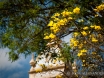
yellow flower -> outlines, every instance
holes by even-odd
[[[74,35],[76,37],[80,34],[77,32],[75,32]]]
[[[79,42],[80,41],[74,41],[73,44],[74,47],[77,47]]]
[[[54,18],[54,21],[59,21],[61,19],[57,18]]]
[[[101,27],[96,25],[93,25],[89,27],[96,29],[94,30],[101,30]]]
[[[62,18],[58,23],[60,25],[65,25],[66,21],[65,22]]]
[[[104,9],[104,4],[102,4],[98,6],[97,7],[96,11],[98,12]]]
[[[56,16],[56,17],[61,15],[59,13],[55,13],[54,16]]]
[[[48,36],[52,39],[57,38],[55,37],[57,36],[52,33]]]
[[[91,38],[95,36],[95,35],[96,34],[92,34],[88,36]]]
[[[95,13],[95,17],[98,17],[100,15],[96,14]]]
[[[97,12],[97,9],[93,9],[93,10]]]
[[[53,26],[53,21],[50,21],[48,25],[49,26]]]
[[[54,31],[55,30],[60,28],[54,24],[54,26],[50,27],[50,30]]]
[[[57,23],[53,23],[53,27],[57,27]]]
[[[95,30],[101,30],[101,27],[99,26],[95,26]]]
[[[102,7],[101,5],[97,7],[97,11],[98,9],[99,11],[104,9]]]
[[[82,54],[83,56],[83,54],[79,52],[77,55],[79,58]]]
[[[60,29],[58,28],[52,31],[56,34],[58,32],[59,32]]]
[[[65,17],[64,19],[62,20],[66,22],[65,23],[68,21]]]
[[[71,38],[70,41],[70,46],[73,47],[77,47],[79,43],[79,41],[74,38]]]
[[[50,39],[49,36],[45,36],[44,39]]]
[[[84,31],[80,32],[84,35],[82,36],[86,36],[88,34]]]
[[[87,30],[88,30],[88,27],[87,26],[82,29]]]
[[[81,44],[79,44],[78,48],[82,48],[83,46],[82,42]]]
[[[102,10],[104,10],[104,4],[102,4],[98,6],[93,10],[97,12],[98,12]]]
[[[79,51],[82,52],[80,53],[87,52],[87,50],[85,49],[83,49]]]
[[[85,62],[85,60],[82,60],[82,62]]]
[[[69,14],[73,14],[73,12],[69,12]]]
[[[75,38],[71,38],[70,41],[71,42],[75,41]]]
[[[84,41],[84,44],[86,44],[86,41]]]
[[[93,28],[96,26],[92,25],[89,27]]]
[[[69,10],[65,10],[61,13],[63,16],[64,17],[69,16],[73,13],[68,11]]]
[[[99,41],[95,38],[92,38],[92,42],[96,42],[95,43]]]
[[[72,17],[68,17],[68,20],[72,20],[73,18]]]
[[[73,13],[78,14],[80,13],[80,8],[79,7],[75,7],[77,8],[73,9]]]

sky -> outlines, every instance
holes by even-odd
[[[23,56],[19,57],[21,58],[14,62],[9,61],[8,58],[8,54],[5,54],[10,50],[7,48],[3,48],[5,49],[0,49],[0,78],[28,78],[28,71],[30,70],[30,66],[29,62],[31,58],[31,56],[28,56],[25,60],[25,57]]]

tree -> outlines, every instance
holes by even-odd
[[[12,60],[16,60],[18,58],[19,54],[23,54],[22,53],[26,55],[30,54],[32,52],[39,52],[43,50],[47,41],[46,41],[43,39],[44,35],[44,30],[45,30],[49,31],[47,25],[48,21],[53,13],[55,11],[59,9],[61,4],[61,3],[56,6],[56,2],[54,1],[48,1],[46,0],[42,2],[42,0],[33,1],[25,0],[21,1],[21,0],[16,1],[14,0],[6,1],[0,3],[2,4],[0,9],[1,10],[0,15],[1,20],[1,24],[2,30],[4,27],[5,31],[3,32],[5,32],[2,37],[2,41],[4,45],[2,46],[6,46],[11,49],[11,52],[9,52],[10,57]],[[54,8],[54,11],[53,10]]]
[[[0,18],[1,18],[0,22],[1,26],[1,31],[4,33],[1,33],[1,37],[2,37],[1,41],[3,44],[3,46],[7,47],[11,50],[9,53],[9,58],[13,60],[13,61],[19,58],[19,54],[25,54],[26,56],[32,52],[36,52],[39,54],[43,51],[48,51],[51,46],[58,45],[58,46],[61,50],[62,58],[63,56],[65,60],[66,58],[65,65],[68,66],[70,61],[71,59],[72,61],[73,54],[79,61],[80,59],[80,64],[82,65],[83,71],[90,71],[87,68],[91,69],[91,71],[95,71],[96,70],[92,68],[96,68],[97,71],[100,71],[101,68],[103,68],[103,56],[104,48],[103,50],[104,43],[103,45],[104,38],[103,40],[104,34],[103,28],[104,21],[103,23],[104,11],[104,5],[102,0],[91,0],[93,1],[88,0],[82,1],[84,0],[56,0],[58,1],[52,0],[10,0],[0,1]],[[74,37],[70,40],[70,45],[65,46],[62,41],[63,40],[60,39],[70,34]],[[53,42],[55,43],[50,46],[48,46],[45,44]],[[71,48],[67,48],[67,47],[67,46]],[[54,57],[57,57],[57,53],[56,56]],[[79,71],[79,69],[76,70]]]

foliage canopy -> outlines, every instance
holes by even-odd
[[[54,0],[2,0],[4,1],[0,1],[0,37],[1,47],[7,47],[11,50],[9,53],[9,58],[13,61],[18,59],[20,54],[25,54],[25,56],[29,55],[32,52],[36,52],[40,54],[40,52],[44,51],[49,50],[50,46],[47,46],[47,43],[51,43],[54,42],[54,43],[51,47],[55,45],[59,45],[57,46],[61,49],[61,53],[64,55],[61,57],[65,57],[65,59],[68,59],[73,60],[70,58],[73,54],[79,60],[80,60],[82,67],[86,67],[90,70],[93,71],[92,67],[96,68],[96,70],[100,70],[102,67],[103,63],[104,55],[103,57],[104,51],[104,24],[103,20],[104,18],[104,5],[103,0]],[[71,34],[73,36],[70,40],[70,44],[68,46],[66,43],[62,42],[61,38]],[[71,51],[72,55],[70,53]],[[98,67],[100,66],[101,68]]]

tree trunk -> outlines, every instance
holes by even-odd
[[[70,61],[68,59],[65,63],[64,73],[65,77],[66,78],[71,78],[72,76],[72,66]]]

